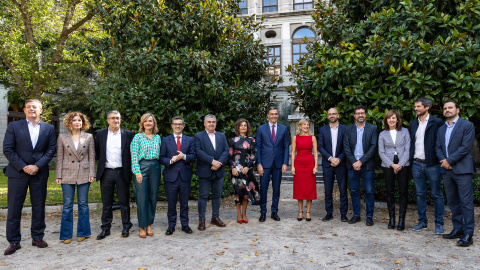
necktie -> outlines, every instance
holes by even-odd
[[[275,125],[272,125],[272,140],[274,144],[275,142]]]
[[[180,141],[181,137],[179,136],[177,136],[177,150],[180,151],[181,147],[181,139]]]

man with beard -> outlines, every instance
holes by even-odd
[[[460,238],[456,245],[467,247],[473,244],[474,221],[473,176],[475,170],[472,155],[472,150],[475,133],[475,129],[473,123],[462,119],[458,116],[460,109],[458,103],[454,101],[449,100],[444,103],[443,107],[444,115],[448,120],[439,129],[436,144],[436,153],[442,168],[444,184],[446,194],[449,207],[452,213],[453,231],[449,234],[444,234],[442,238],[451,239]]]
[[[440,169],[439,161],[435,152],[435,147],[438,128],[444,124],[442,120],[429,114],[429,110],[432,106],[432,101],[422,96],[414,102],[415,110],[418,118],[409,123],[409,131],[411,139],[410,156],[410,164],[412,164],[412,175],[416,186],[417,202],[419,221],[412,229],[415,231],[420,231],[424,228],[427,228],[427,218],[426,214],[427,204],[427,200],[426,196],[427,190],[427,177],[429,182],[432,195],[434,200],[435,214],[435,234],[441,234],[445,233],[443,227],[444,223],[443,219],[444,213],[444,200],[441,188],[442,180]]]
[[[351,196],[353,211],[353,217],[348,221],[351,225],[360,221],[360,177],[363,181],[366,204],[366,226],[373,226],[374,200],[373,184],[374,182],[375,156],[377,145],[377,134],[376,127],[371,124],[365,122],[366,112],[365,106],[357,105],[354,110],[354,115],[356,122],[346,128],[343,142],[351,190]]]
[[[346,178],[347,174],[345,162],[345,155],[343,145],[343,140],[346,126],[338,122],[339,115],[336,108],[330,108],[328,111],[328,117],[330,124],[322,127],[319,132],[318,149],[322,156],[322,162],[325,193],[325,209],[327,213],[325,217],[322,220],[326,222],[333,219],[333,199],[332,195],[333,191],[334,181],[336,178],[340,194],[340,205],[341,221],[346,223],[348,219],[346,215],[348,210],[347,180]]]

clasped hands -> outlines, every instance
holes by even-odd
[[[328,160],[331,162],[331,166],[333,167],[337,167],[340,163],[341,161],[340,159],[335,157],[332,157]]]
[[[395,169],[394,170],[394,173],[396,174],[404,167],[398,164],[391,164],[391,168]]]
[[[452,169],[452,167],[448,162],[446,159],[444,159],[440,161],[441,165],[441,167],[445,168],[446,169]]]
[[[37,165],[28,165],[23,168],[23,170],[24,172],[30,175],[35,175],[38,171],[39,169]]]
[[[248,173],[249,169],[248,167],[244,167],[241,171],[242,174],[246,175]],[[232,169],[232,174],[235,176],[239,176],[238,172],[239,171],[235,168]]]
[[[183,159],[185,157],[185,153],[184,155],[181,151],[177,151],[178,153],[178,155],[172,157],[171,160],[171,164],[172,164],[178,161]]]
[[[221,162],[214,160],[213,159],[211,170],[214,170],[215,171],[219,169],[223,164]]]

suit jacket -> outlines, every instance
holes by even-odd
[[[176,141],[174,135],[164,137],[163,141],[160,147],[160,163],[165,166],[163,173],[164,178],[164,182],[174,182],[180,173],[182,181],[189,182],[191,181],[192,175],[190,163],[194,162],[196,157],[195,152],[195,146],[194,142],[192,138],[183,134],[182,133],[181,142],[181,146],[180,151],[185,155],[185,159],[180,160],[170,165],[170,161],[172,157],[178,154],[177,149]]]
[[[77,150],[75,147],[73,138],[71,133],[60,134],[57,143],[57,151],[56,178],[60,178],[62,184],[82,184],[87,183],[90,177],[95,177],[95,155],[94,140],[92,135],[83,131],[82,130]]]
[[[257,129],[256,138],[257,164],[261,164],[263,168],[281,168],[283,164],[288,165],[289,159],[289,139],[287,130],[286,126],[277,123],[277,127],[275,143],[273,143],[272,134],[269,123],[265,123],[267,124],[262,125]]]
[[[228,158],[229,150],[228,144],[225,136],[223,133],[216,131],[215,136],[216,147],[215,150],[209,138],[206,130],[205,130],[194,135],[195,152],[198,161],[196,173],[198,177],[205,178],[210,178],[214,173],[217,178],[223,178],[225,173],[224,168]],[[211,170],[213,160],[216,160],[224,164],[216,171]]]
[[[9,163],[4,169],[4,172],[7,177],[20,178],[28,176],[23,170],[24,167],[28,165],[36,165],[40,168],[37,174],[38,177],[47,179],[49,175],[49,169],[48,164],[54,156],[56,144],[56,136],[54,126],[41,121],[38,124],[40,128],[38,140],[34,149],[32,145],[31,139],[26,120],[24,119],[9,124],[6,131],[3,143],[3,152]]]
[[[446,155],[446,146],[445,135],[447,127],[445,124],[439,128],[436,146],[436,154],[439,160],[446,159],[448,163],[452,166],[452,169],[455,174],[471,174],[475,172],[474,164],[472,156],[472,150],[475,133],[475,129],[473,123],[459,118],[453,129],[448,146],[448,151],[449,155],[447,159]],[[444,174],[446,169],[442,168],[442,170]]]
[[[121,149],[122,167],[122,171],[125,183],[130,183],[132,178],[131,163],[130,145],[134,136],[134,132],[124,129],[120,128],[121,136]],[[98,162],[97,175],[96,173],[97,181],[102,179],[105,170],[106,160],[106,152],[108,133],[108,128],[101,130],[97,132],[95,139],[95,151]]]
[[[400,165],[403,167],[410,165],[409,158],[410,160],[410,135],[407,128],[402,128],[401,131],[397,131],[396,139],[394,144],[390,131],[385,130],[380,133],[378,141],[378,149],[379,155],[382,161],[381,166],[387,168],[393,163],[394,159],[395,151],[399,159],[398,165]]]
[[[436,155],[435,150],[438,128],[445,124],[441,119],[430,115],[425,132],[424,142],[425,152],[425,156],[426,166],[434,166],[439,164],[439,161]],[[410,150],[410,163],[413,164],[413,160],[415,152],[415,144],[416,140],[415,136],[419,125],[418,121],[418,117],[409,123],[409,129],[411,145]]]
[[[377,146],[377,133],[376,128],[373,124],[365,123],[363,135],[363,147],[364,155],[360,159],[363,165],[367,170],[375,170],[375,154]],[[357,161],[354,154],[357,141],[357,136],[356,123],[351,125],[347,126],[344,136],[344,149],[346,157],[346,163],[348,169],[352,168],[352,164]]]
[[[330,167],[332,162],[328,161],[328,157],[333,157],[332,140],[331,134],[330,125],[326,125],[321,127],[319,133],[318,145],[317,147],[322,156],[322,167]],[[345,161],[345,157],[343,141],[344,135],[346,129],[346,125],[340,124],[338,126],[337,144],[336,146],[335,157],[340,159],[343,164]]]

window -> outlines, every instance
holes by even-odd
[[[315,39],[315,34],[311,29],[307,28],[300,28],[294,33],[292,41],[292,48],[293,64],[296,64],[303,54],[307,53],[307,47],[308,43],[313,42]],[[307,40],[304,39],[306,38]]]
[[[313,9],[313,1],[311,0],[294,0],[294,10],[312,9]]]
[[[242,0],[239,2],[240,14],[248,14],[247,4],[247,0]]]
[[[281,74],[281,61],[280,46],[270,46],[272,47],[268,47],[268,56],[267,60],[270,65],[267,69],[267,78],[274,77],[272,76],[279,77]]]
[[[265,35],[266,38],[275,38],[277,34],[276,33],[274,30],[270,30],[266,32]]]
[[[276,12],[277,10],[277,0],[263,0],[263,12]]]

